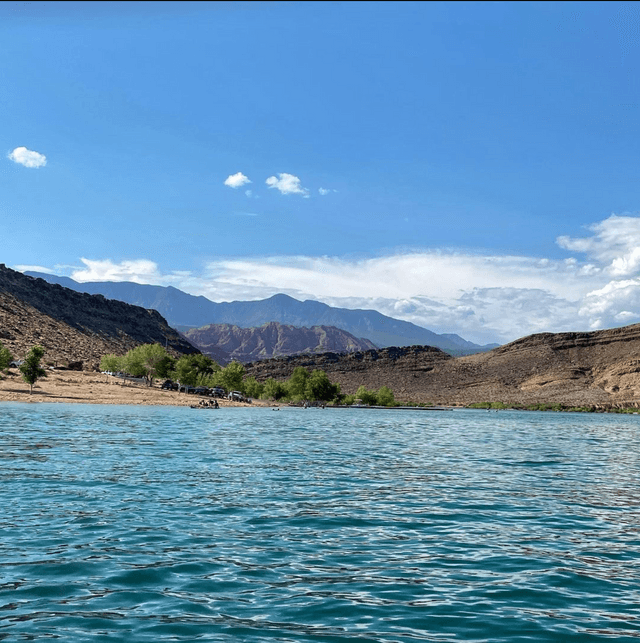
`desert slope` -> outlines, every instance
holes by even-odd
[[[101,356],[107,353],[121,354],[141,343],[160,343],[176,354],[199,352],[166,323],[159,313],[102,297],[83,294],[24,275],[0,265],[0,341],[17,357],[23,357],[34,344],[41,344],[45,349],[45,360],[60,364],[72,361],[82,361],[87,367],[96,368]]]
[[[248,372],[261,380],[271,376],[281,379],[289,376],[297,365],[325,370],[333,380],[340,383],[343,393],[353,393],[361,383],[370,388],[390,386],[399,400],[429,403],[460,405],[488,401],[520,404],[559,403],[569,406],[594,406],[598,407],[635,406],[640,405],[640,324],[621,328],[583,333],[538,334],[526,337],[488,352],[454,359],[436,349],[424,347],[370,351],[345,356],[335,355],[270,360],[247,365]]]

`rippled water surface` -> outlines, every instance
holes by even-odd
[[[631,640],[640,637],[640,416],[464,411],[449,412],[240,408],[203,411],[179,408],[1,404],[0,415],[0,640],[125,641],[328,641],[554,641]]]

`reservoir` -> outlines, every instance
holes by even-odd
[[[637,641],[640,637],[640,416],[564,413],[458,410],[439,412],[348,409],[228,408],[203,412],[186,408],[0,403],[0,641],[57,640],[68,642],[291,642],[362,643],[572,641]]]

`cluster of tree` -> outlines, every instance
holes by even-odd
[[[33,388],[37,380],[47,375],[46,371],[41,365],[41,361],[44,355],[44,348],[40,346],[34,346],[29,352],[19,368],[24,381],[30,385],[30,394],[32,394]],[[10,351],[0,343],[0,372],[6,372],[10,365],[14,359]]]
[[[160,344],[146,344],[138,346],[122,356],[112,354],[104,355],[99,366],[102,371],[124,372],[134,377],[144,378],[147,384],[151,387],[155,378],[169,378],[187,386],[221,387],[228,391],[238,391],[251,398],[259,398],[280,401],[315,401],[351,404],[358,400],[364,404],[380,406],[391,406],[396,405],[393,392],[385,385],[376,391],[361,386],[354,395],[342,396],[339,384],[331,382],[324,371],[317,369],[310,373],[303,367],[297,367],[287,381],[280,381],[270,378],[263,383],[258,382],[254,377],[245,377],[246,373],[243,365],[237,362],[232,362],[223,368],[209,357],[201,354],[183,355],[179,359],[173,358]]]
[[[315,368],[311,374],[303,367],[296,367],[290,378],[284,382],[270,378],[263,384],[255,383],[260,390],[260,397],[267,399],[293,401],[318,401],[327,402],[340,400],[340,386],[331,382],[324,371]]]
[[[184,355],[177,359],[173,357],[159,344],[143,344],[132,349],[122,356],[107,354],[101,359],[100,366],[101,371],[112,372],[121,372],[137,378],[143,378],[148,386],[152,386],[155,378],[170,379],[178,382],[182,385],[193,387],[200,386],[212,387],[219,386],[228,390],[236,390],[243,391],[243,383],[245,372],[244,366],[234,361],[223,368],[208,356],[201,354]]]
[[[6,372],[10,365],[13,360],[13,357],[10,351],[0,343],[0,372]]]
[[[360,386],[354,395],[348,395],[343,398],[342,403],[348,405],[353,404],[359,401],[363,404],[373,406],[394,406],[397,404],[395,400],[393,392],[386,386],[382,386],[379,390],[369,390],[364,386]]]

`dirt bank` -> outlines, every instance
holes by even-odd
[[[198,403],[203,397],[170,391],[161,390],[157,382],[150,388],[141,384],[131,383],[123,384],[121,380],[95,372],[49,371],[48,377],[38,380],[31,395],[29,391],[29,385],[25,383],[20,374],[14,369],[0,381],[0,402],[33,402],[99,404],[157,405],[187,406]],[[249,404],[234,402],[226,400],[218,400],[221,407],[244,406],[273,406],[273,404],[262,400],[256,400]]]

